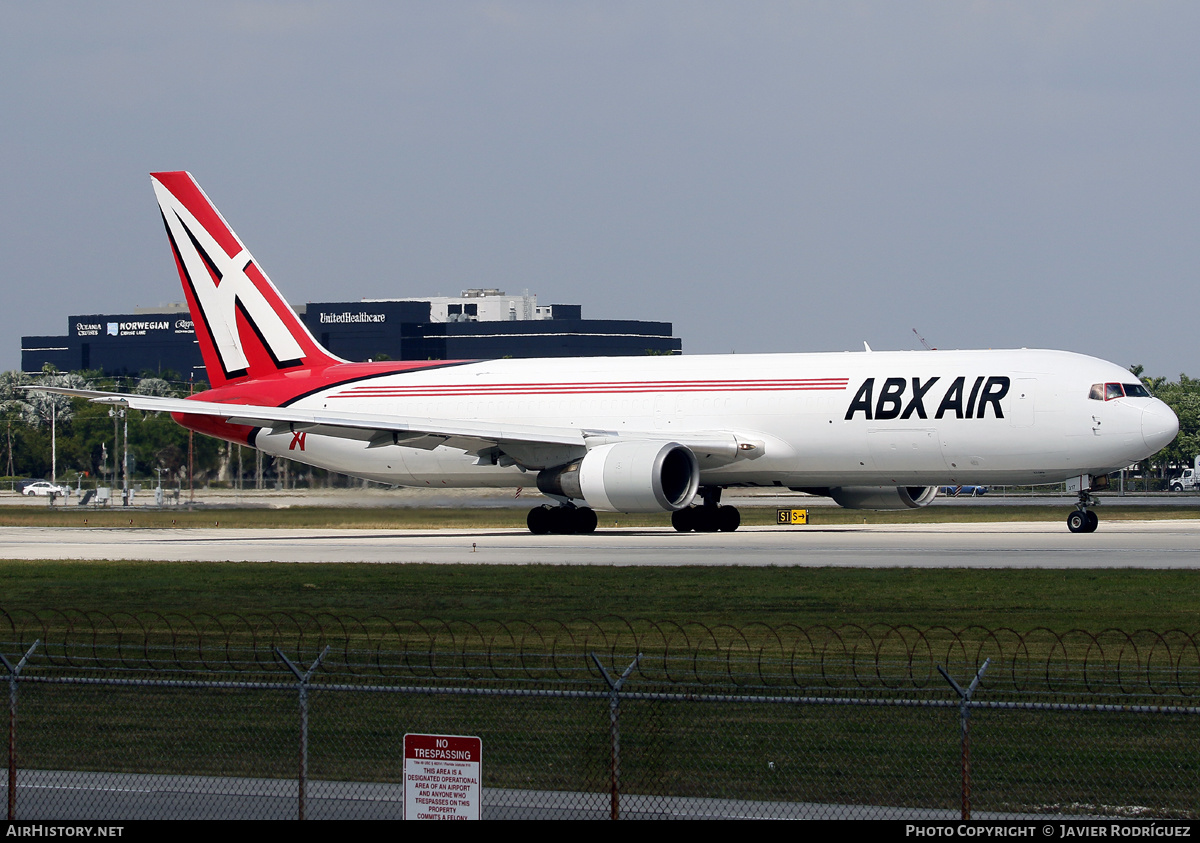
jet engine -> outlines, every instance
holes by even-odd
[[[892,510],[926,507],[937,495],[938,487],[892,487],[846,486],[817,489],[805,488],[793,488],[793,491],[801,491],[830,497],[841,507],[853,509]]]
[[[589,450],[583,458],[560,468],[543,470],[537,476],[538,489],[545,493],[584,501],[595,510],[626,512],[655,512],[680,510],[691,503],[699,487],[699,463],[692,450],[674,442],[631,441],[601,445]]]

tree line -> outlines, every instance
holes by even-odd
[[[1190,467],[1200,451],[1200,379],[1193,379],[1181,373],[1177,381],[1169,381],[1164,377],[1151,377],[1144,375],[1144,369],[1140,364],[1129,367],[1152,394],[1171,407],[1179,419],[1179,432],[1174,440],[1151,460],[1159,476],[1168,476],[1162,472],[1175,468]]]

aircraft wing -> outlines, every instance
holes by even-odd
[[[676,442],[692,449],[703,464],[725,463],[762,445],[729,432],[610,431],[546,425],[413,417],[228,403],[46,386],[29,386],[30,390],[85,398],[93,402],[155,412],[180,413],[218,417],[229,423],[267,429],[270,433],[303,432],[365,442],[367,449],[392,445],[430,450],[442,445],[480,454],[494,447],[508,454],[517,462],[529,468],[541,468],[564,464],[583,455],[589,447],[621,440],[656,440]]]

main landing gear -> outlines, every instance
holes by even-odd
[[[1067,518],[1067,525],[1069,530],[1074,533],[1090,533],[1096,531],[1098,524],[1098,515],[1088,507],[1099,505],[1099,500],[1091,496],[1088,490],[1080,491],[1076,510],[1070,513]]]
[[[530,510],[527,517],[527,526],[531,533],[539,535],[550,533],[561,534],[582,534],[591,533],[596,530],[598,520],[595,511],[588,507],[576,507],[570,503],[558,506],[543,505]]]
[[[740,511],[734,506],[720,505],[721,487],[701,487],[700,492],[703,503],[699,506],[690,506],[672,513],[672,525],[676,531],[683,532],[694,531],[698,532],[735,531],[740,525]]]
[[[672,525],[676,531],[683,532],[694,531],[699,532],[736,531],[740,525],[741,517],[737,507],[720,505],[721,487],[704,487],[699,490],[703,504],[690,506],[672,513]],[[578,507],[569,502],[557,506],[543,505],[530,510],[527,517],[527,525],[530,532],[537,535],[552,534],[589,534],[596,530],[598,521],[596,513],[589,507]]]

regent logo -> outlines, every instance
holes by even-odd
[[[985,418],[990,407],[994,418],[1005,418],[1000,402],[1010,390],[1010,378],[1006,376],[978,376],[969,385],[965,376],[956,377],[946,388],[933,389],[942,379],[936,376],[923,382],[918,378],[889,377],[884,380],[882,386],[876,392],[875,378],[867,378],[859,388],[845,415],[845,420],[851,420],[860,412],[866,420],[889,420],[893,419],[928,418],[926,406],[935,407],[933,418],[940,419],[948,416],[960,419]]]
[[[198,303],[226,376],[232,378],[245,373],[249,366],[237,328],[236,313],[241,312],[279,368],[301,364],[303,352],[286,325],[275,311],[260,287],[272,288],[245,247],[231,258],[210,232],[205,229],[183,203],[162,185],[155,181],[155,188],[172,243],[190,287]]]

